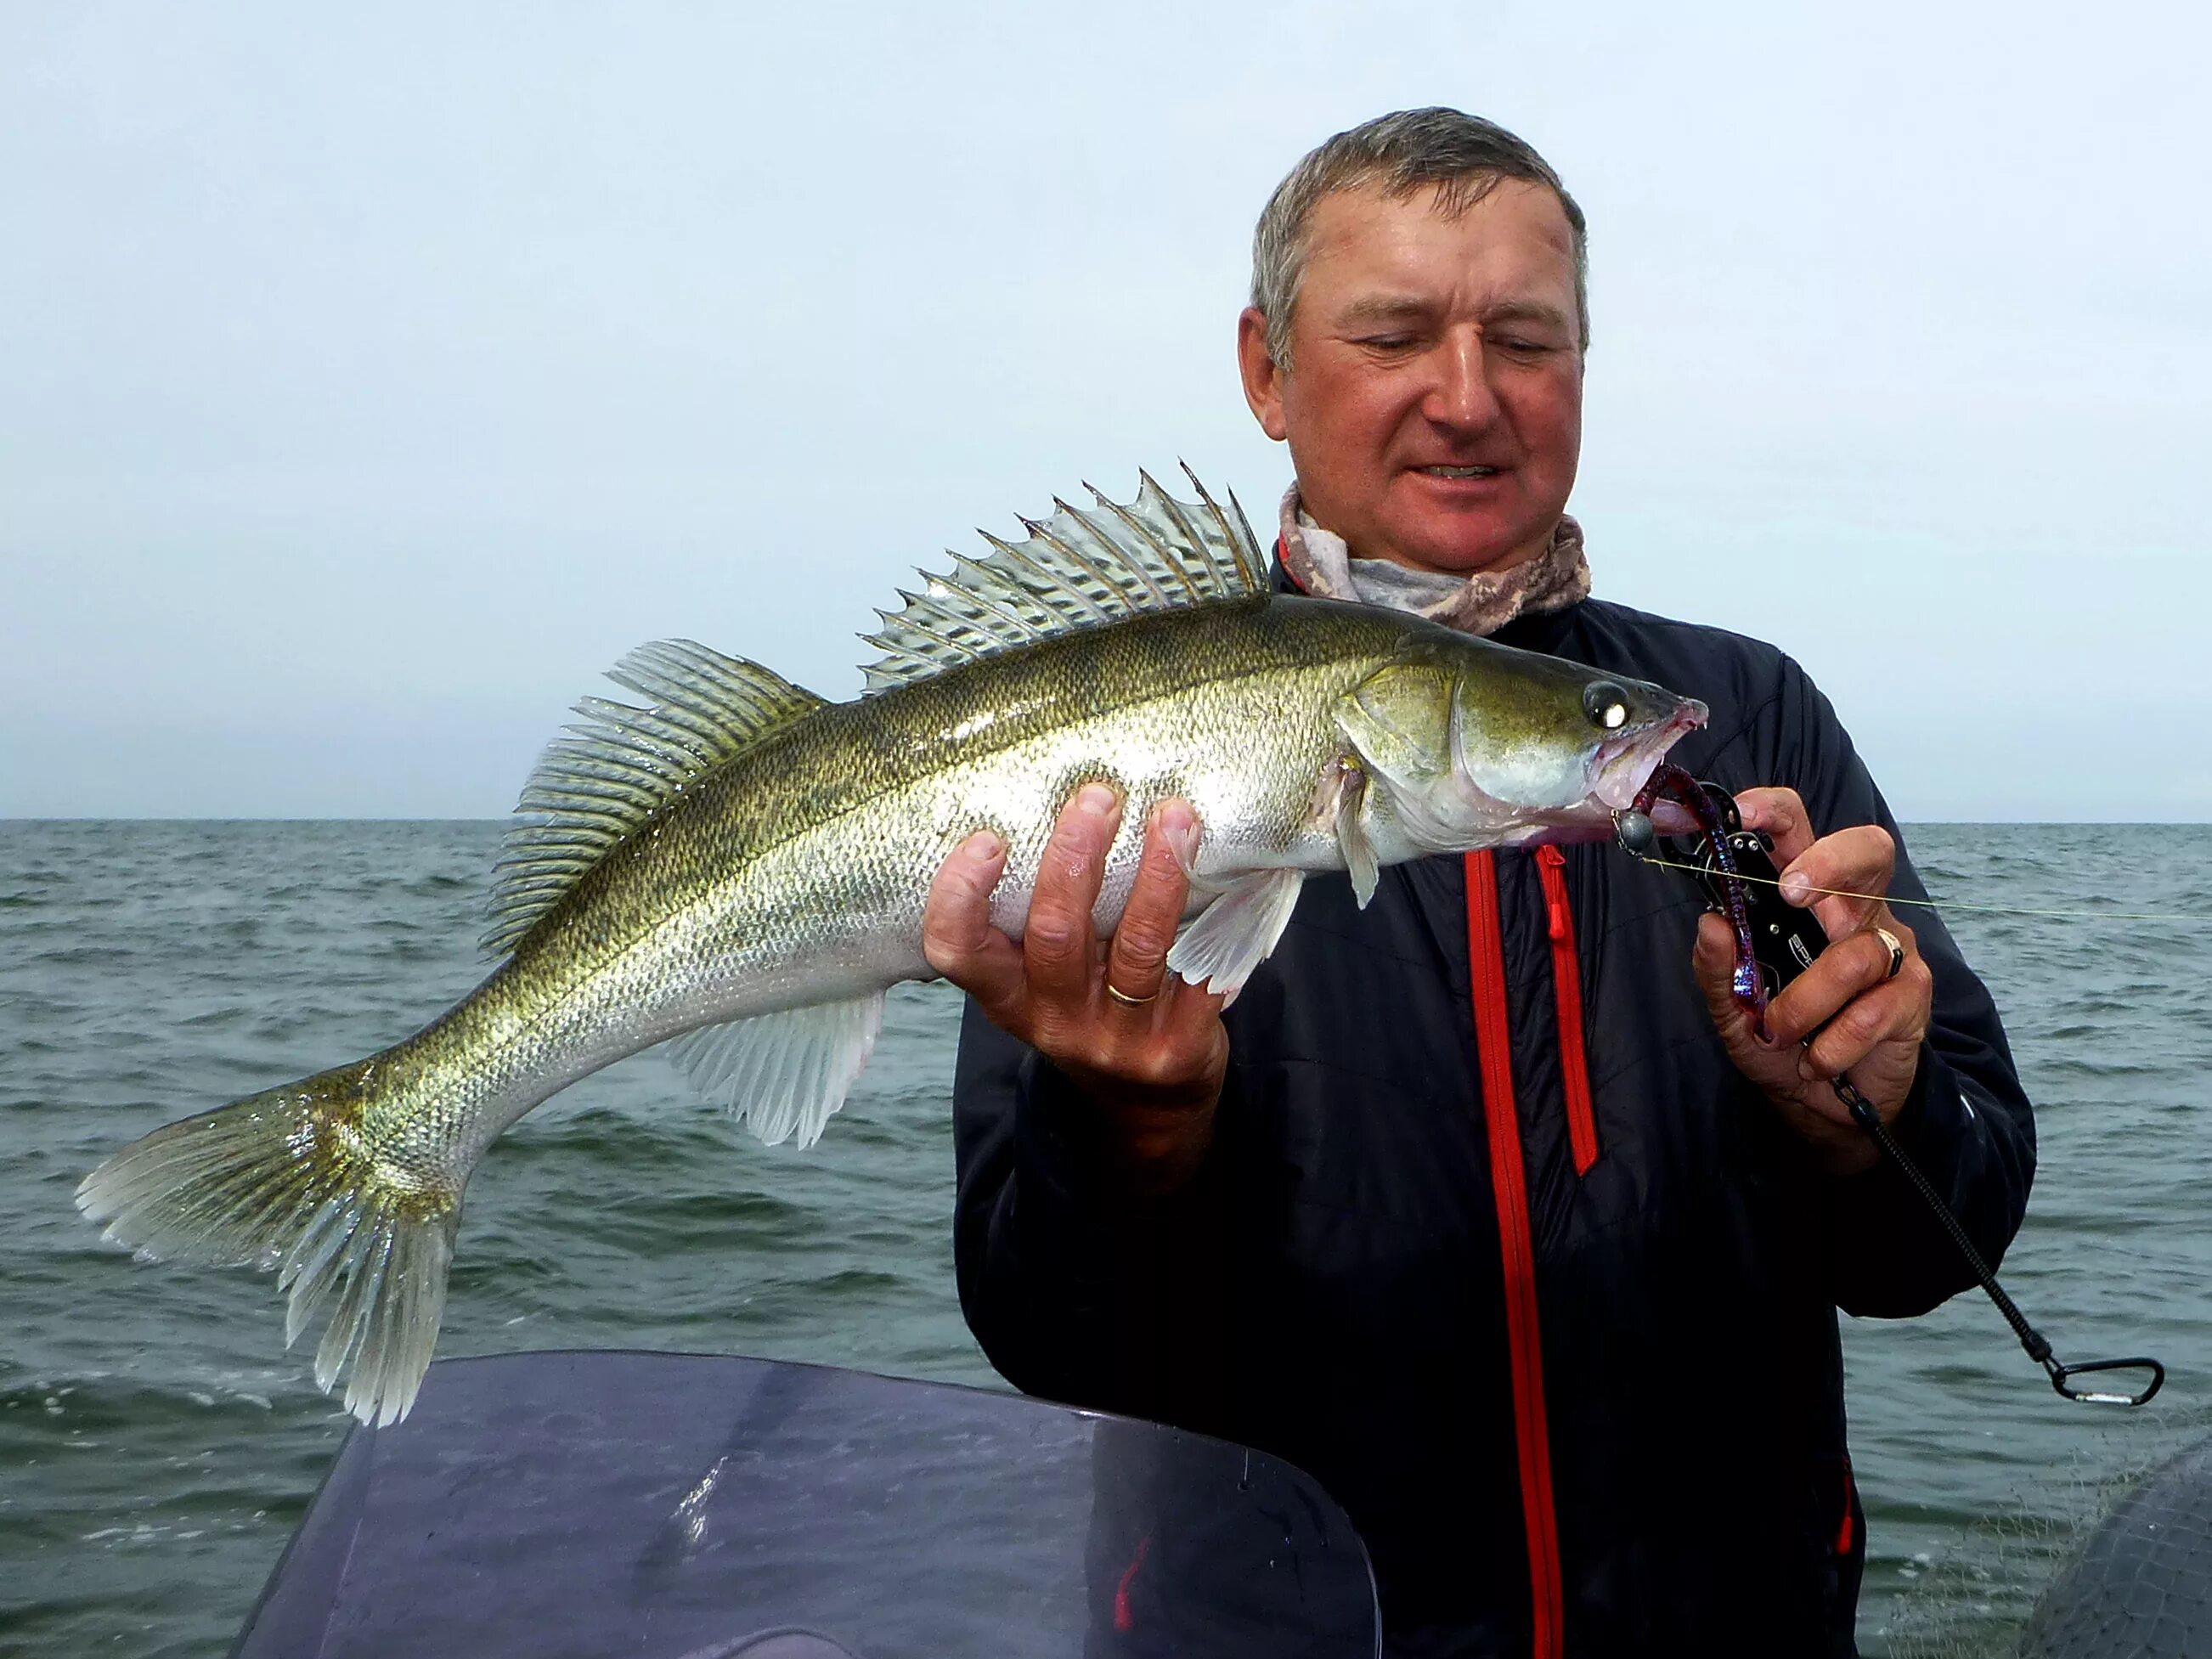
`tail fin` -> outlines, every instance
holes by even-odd
[[[314,1358],[317,1383],[327,1391],[350,1364],[345,1405],[364,1423],[390,1424],[406,1415],[429,1363],[442,1311],[460,1199],[459,1186],[441,1171],[411,1170],[369,1152],[359,1132],[374,1063],[368,1060],[309,1078],[159,1128],[104,1163],[79,1184],[76,1202],[88,1218],[106,1224],[106,1236],[149,1257],[276,1269],[288,1297],[287,1346],[327,1302],[331,1318]]]

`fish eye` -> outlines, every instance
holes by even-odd
[[[1602,680],[1590,684],[1584,691],[1583,703],[1585,714],[1594,726],[1607,731],[1617,731],[1626,724],[1630,713],[1626,690],[1615,683]]]

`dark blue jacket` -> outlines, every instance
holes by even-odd
[[[1936,1223],[1892,1168],[1832,1177],[1725,1058],[1689,969],[1698,902],[1687,878],[1592,845],[1394,866],[1364,913],[1341,874],[1310,879],[1284,939],[1226,1017],[1233,1055],[1212,1146],[1195,1182],[1165,1201],[1134,1202],[1105,1165],[1096,1113],[1050,1066],[969,1011],[956,1087],[958,1279],[967,1318],[994,1365],[1024,1391],[1199,1428],[1269,1449],[1310,1470],[1350,1513],[1370,1547],[1393,1655],[1849,1654],[1865,1545],[1849,1469],[1836,1314],[1916,1316],[1973,1281]],[[1766,644],[1596,601],[1509,624],[1500,641],[1653,681],[1708,702],[1711,725],[1678,744],[1674,759],[1732,789],[1786,784],[1802,794],[1818,831],[1893,820],[1828,703],[1794,662]],[[1994,1263],[2021,1222],[2033,1169],[2033,1127],[1993,1004],[1932,912],[1908,914],[1935,978],[1934,1021],[1898,1134]],[[1926,896],[1902,854],[1893,891]]]

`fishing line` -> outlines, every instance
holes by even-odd
[[[1869,893],[1809,885],[1805,890],[1811,894],[1854,898],[1889,905],[2045,918],[2120,921],[2212,922],[2212,913],[2180,912],[2134,913],[2084,909],[2042,908],[1905,897],[1897,895]],[[1634,854],[1643,863],[1703,875],[1705,866],[1669,860],[1648,854]],[[1780,880],[1736,872],[1735,879],[1780,888]]]

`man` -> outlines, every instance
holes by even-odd
[[[1921,896],[1883,804],[1825,698],[1772,647],[1590,599],[1579,529],[1564,513],[1577,468],[1587,325],[1583,216],[1547,164],[1510,133],[1449,110],[1391,115],[1328,141],[1285,180],[1261,220],[1237,347],[1248,402],[1297,474],[1283,512],[1278,586],[1424,611],[1451,626],[1665,684],[1712,708],[1675,757],[1739,793],[1747,822],[1773,835],[1790,901],[1814,905],[1832,945],[1773,1005],[1764,1044],[1729,997],[1729,933],[1674,874],[1601,846],[1432,859],[1392,868],[1364,913],[1341,878],[1310,880],[1283,941],[1230,1011],[1163,968],[1185,894],[1174,846],[1202,829],[1175,802],[1147,825],[1143,870],[1113,939],[1094,941],[1088,916],[1120,805],[1093,785],[1063,813],[1018,947],[990,928],[984,904],[1003,852],[981,836],[948,860],[931,898],[927,953],[971,998],[957,1085],[959,1278],[966,1315],[994,1365],[1024,1389],[1221,1433],[1289,1457],[1322,1480],[1368,1540],[1393,1654],[1849,1653],[1865,1535],[1846,1455],[1836,1314],[1916,1315],[1972,1281],[1936,1220],[1852,1123],[1826,1079],[1848,1070],[1993,1261],[2018,1227],[2033,1168],[2033,1124],[1990,1001],[1940,925],[1817,890]]]

